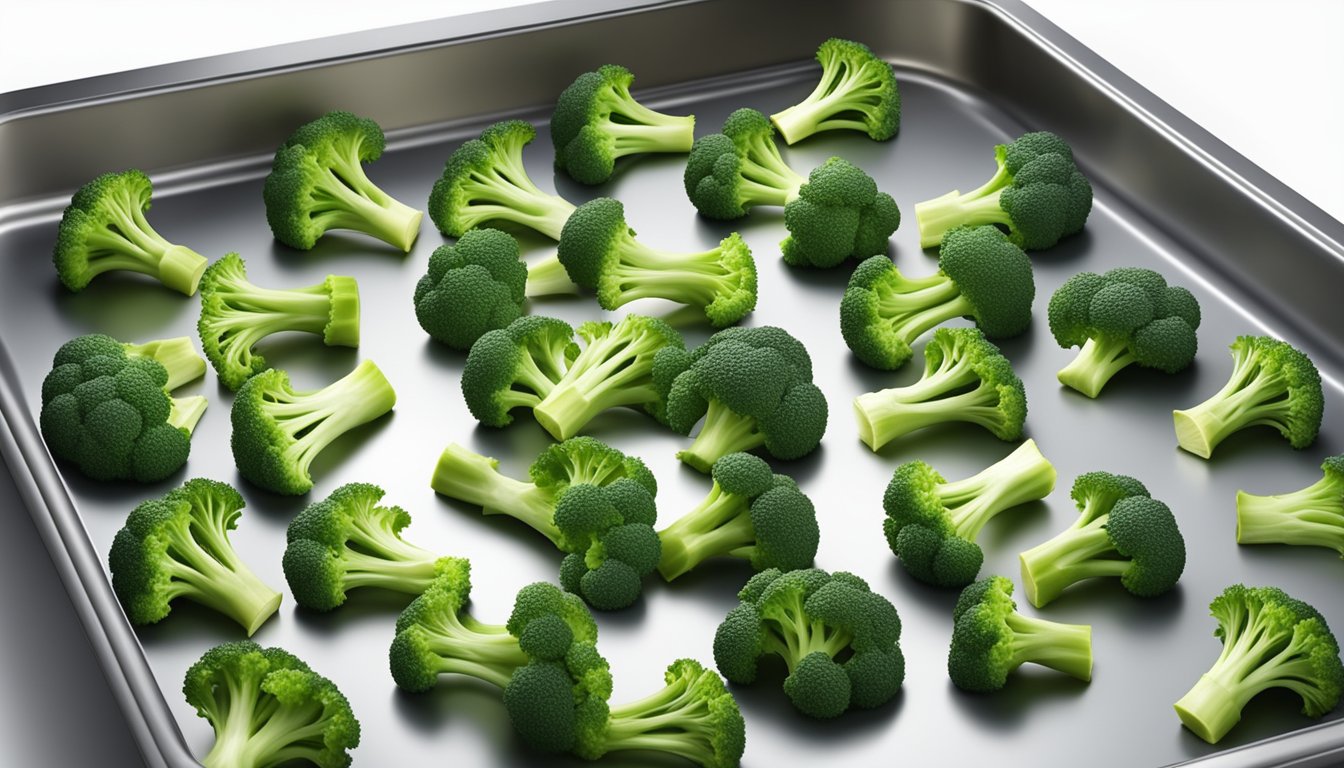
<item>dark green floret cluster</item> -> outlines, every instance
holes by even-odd
[[[462,372],[461,387],[464,399],[471,414],[482,424],[493,427],[505,427],[513,422],[512,410],[516,408],[533,409],[552,391],[579,354],[573,327],[558,319],[541,316],[523,316],[501,329],[487,331],[471,346]]]
[[[816,568],[784,572],[771,568],[753,576],[739,593],[740,604],[728,614],[715,633],[714,652],[717,668],[730,682],[746,685],[755,681],[761,657],[778,655],[788,668],[783,690],[798,710],[814,718],[833,718],[852,708],[869,709],[883,705],[896,695],[904,680],[905,661],[899,646],[901,623],[895,608],[887,599],[871,591],[865,580],[846,572],[829,573]]]
[[[1238,491],[1236,504],[1237,514],[1237,541],[1241,544],[1260,544],[1271,543],[1332,548],[1344,558],[1344,455],[1335,455],[1325,459],[1321,466],[1324,475],[1319,481],[1293,492],[1269,496],[1259,496]]]
[[[833,268],[850,259],[861,259],[886,253],[888,240],[900,224],[900,212],[892,197],[877,189],[876,182],[861,169],[842,158],[832,157],[812,171],[795,198],[785,204],[784,223],[790,234],[780,244],[783,261],[790,266]]]
[[[867,46],[854,41],[833,38],[821,43],[815,56],[822,68],[821,78],[812,92],[799,103],[771,116],[772,120],[788,144],[794,144],[816,133],[829,130],[853,130],[865,133],[873,140],[882,141],[892,138],[899,129],[901,103],[896,80],[891,65],[874,54]]]
[[[430,256],[427,273],[417,281],[413,299],[416,318],[423,329],[434,339],[454,349],[467,350],[487,331],[505,328],[522,315],[529,274],[528,267],[521,261],[518,243],[512,236],[495,229],[474,229],[464,234],[455,244],[439,246]]]
[[[1030,322],[1035,286],[1030,259],[999,230],[984,226],[950,231],[940,248],[939,272],[924,278],[908,278],[885,256],[875,256],[864,261],[855,269],[840,305],[840,322],[843,339],[858,359],[873,367],[886,370],[897,369],[913,356],[912,344],[927,331],[956,317],[970,318],[988,339],[1008,338],[1024,333]]]
[[[762,206],[783,207],[796,198],[807,179],[796,172],[784,161],[774,140],[775,128],[760,111],[742,107],[728,116],[720,133],[703,136],[694,142],[684,174],[684,185],[690,201],[702,215],[712,219],[729,220],[745,216],[751,208]]]

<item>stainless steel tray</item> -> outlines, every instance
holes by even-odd
[[[559,556],[527,529],[436,498],[427,482],[440,449],[451,440],[502,458],[505,469],[520,472],[548,439],[527,417],[503,431],[475,427],[458,395],[462,357],[430,342],[414,322],[410,291],[441,238],[427,223],[413,253],[403,256],[357,236],[330,236],[309,254],[276,245],[264,222],[259,188],[274,148],[296,124],[335,107],[374,117],[390,132],[389,152],[369,174],[395,197],[421,206],[451,149],[501,115],[545,121],[552,100],[576,73],[612,60],[629,66],[650,105],[698,115],[698,133],[711,132],[738,105],[771,111],[800,99],[816,80],[811,51],[828,35],[862,39],[897,66],[904,105],[901,135],[881,145],[858,135],[823,135],[784,152],[799,170],[839,153],[869,170],[907,215],[891,249],[902,270],[926,275],[936,262],[918,249],[913,203],[989,176],[992,144],[1040,127],[1066,135],[1097,190],[1087,231],[1033,257],[1038,288],[1037,319],[1027,334],[1003,345],[1029,389],[1029,432],[1061,474],[1052,497],[1001,517],[982,534],[988,572],[1017,577],[1016,553],[1064,528],[1074,513],[1067,492],[1075,475],[1095,468],[1135,474],[1178,513],[1190,548],[1190,564],[1178,590],[1158,600],[1134,600],[1113,584],[1078,588],[1040,613],[1050,619],[1094,625],[1096,668],[1091,686],[1026,669],[1000,695],[968,697],[952,688],[943,669],[954,593],[931,590],[907,578],[880,537],[881,491],[898,462],[922,457],[952,477],[973,473],[1013,448],[971,428],[931,430],[872,454],[858,442],[849,404],[855,394],[913,379],[916,366],[888,375],[855,364],[838,336],[837,304],[849,271],[788,270],[778,259],[782,217],[760,212],[737,224],[759,258],[762,302],[748,323],[783,325],[807,343],[833,415],[823,447],[810,458],[777,466],[799,480],[822,514],[821,567],[857,571],[900,609],[909,673],[903,692],[888,706],[819,723],[793,713],[774,675],[736,692],[749,724],[746,764],[924,765],[1141,766],[1204,759],[1216,766],[1330,765],[1344,753],[1344,728],[1337,713],[1313,728],[1290,695],[1262,695],[1217,749],[1182,729],[1170,706],[1218,654],[1206,603],[1229,582],[1276,584],[1315,604],[1344,632],[1340,560],[1327,550],[1236,546],[1233,534],[1233,491],[1284,492],[1316,480],[1320,458],[1344,448],[1344,326],[1337,297],[1344,282],[1344,228],[1172,110],[1019,2],[728,0],[643,4],[569,1],[245,53],[0,96],[0,448],[49,547],[150,765],[185,765],[208,748],[210,733],[179,695],[183,671],[208,646],[240,635],[225,619],[183,603],[160,626],[131,630],[111,593],[105,569],[107,547],[130,507],[195,475],[235,482],[250,502],[234,540],[245,560],[278,589],[284,525],[309,500],[272,497],[237,478],[228,450],[228,394],[210,375],[196,388],[211,399],[186,470],[160,487],[95,484],[53,465],[35,429],[40,383],[56,346],[72,335],[100,330],[131,341],[193,333],[198,303],[134,279],[102,278],[78,296],[60,289],[48,260],[60,211],[74,188],[102,170],[144,167],[157,183],[152,221],[162,233],[211,257],[240,251],[259,285],[307,285],[330,273],[356,275],[365,300],[362,348],[327,349],[304,339],[274,341],[264,351],[301,386],[325,384],[367,357],[382,367],[401,396],[394,415],[341,440],[318,460],[313,500],[352,479],[378,483],[415,517],[408,539],[474,561],[476,615],[501,622],[519,585],[555,577]],[[365,727],[357,765],[549,764],[519,749],[494,689],[457,680],[419,697],[397,692],[385,668],[393,620],[404,601],[357,593],[333,615],[305,615],[287,601],[255,640],[290,648],[345,690]],[[1127,264],[1158,268],[1203,301],[1202,352],[1193,369],[1176,377],[1129,370],[1094,403],[1060,388],[1053,375],[1073,354],[1056,347],[1042,318],[1045,301],[1069,274]],[[1269,433],[1241,433],[1206,462],[1176,450],[1169,410],[1199,402],[1226,379],[1235,334],[1276,332],[1311,353],[1327,379],[1326,423],[1315,446],[1297,453]],[[598,618],[620,701],[659,686],[662,666],[679,655],[711,660],[711,636],[749,570],[729,562],[708,565],[670,587],[651,580],[636,608]],[[555,189],[576,202],[604,193],[620,197],[642,240],[670,249],[708,248],[733,227],[698,219],[681,189],[682,158],[652,157],[626,163],[608,186],[587,189],[555,176]],[[661,520],[670,522],[705,493],[707,481],[672,458],[685,441],[632,412],[603,415],[589,431],[647,460],[659,479]],[[531,309],[576,321],[603,315],[590,300],[555,300]],[[544,132],[524,155],[540,186],[552,185],[551,149]],[[525,237],[529,259],[549,254],[547,243]],[[611,765],[649,765],[637,754],[609,759]],[[688,343],[708,334],[691,325]]]

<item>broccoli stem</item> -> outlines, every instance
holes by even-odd
[[[829,627],[822,621],[809,618],[804,608],[804,601],[801,594],[795,593],[787,598],[772,602],[768,609],[762,611],[762,619],[776,623],[779,631],[767,632],[762,652],[776,654],[783,658],[791,675],[800,661],[812,653],[821,652],[832,658],[849,646],[853,639],[851,632],[843,629]]]
[[[196,352],[190,337],[183,336],[174,338],[153,341],[142,344],[123,344],[128,356],[150,358],[161,364],[168,372],[168,381],[164,389],[171,391],[204,375],[207,362]]]
[[[765,438],[756,419],[739,415],[718,401],[711,398],[700,431],[689,448],[678,453],[676,458],[701,472],[708,473],[716,460],[730,453],[752,450],[765,444]]]
[[[598,414],[613,407],[639,406],[660,401],[660,395],[651,380],[652,356],[664,342],[654,334],[631,335],[614,330],[601,337],[592,340],[543,400],[533,408],[533,416],[556,440],[564,440],[572,437]]]
[[[994,183],[1001,176],[1006,179],[1006,173],[1001,173],[981,188],[962,196],[957,191],[917,204],[915,210],[920,236],[920,248],[929,248],[941,244],[944,236],[951,229],[958,226],[969,226],[994,225],[1011,226],[1011,217],[1000,207],[1000,194],[1003,187]]]
[[[1042,607],[1057,598],[1068,586],[1085,579],[1097,577],[1121,577],[1132,564],[1128,559],[1112,559],[1105,556],[1116,552],[1114,546],[1105,528],[1109,517],[1103,516],[1083,525],[1068,529],[1053,538],[1022,553],[1019,557],[1024,588],[1029,601],[1036,607]]]
[[[520,157],[497,155],[498,163],[486,172],[474,171],[463,181],[461,191],[468,203],[460,211],[464,229],[469,229],[487,221],[496,219],[515,223],[532,229],[555,241],[559,240],[564,225],[575,206],[559,196],[545,193],[533,184]]]
[[[833,62],[829,66],[823,65],[822,77],[811,93],[801,102],[771,116],[772,120],[787,144],[791,145],[821,130],[849,129],[867,132],[868,126],[861,120],[849,119],[852,112],[866,112],[863,101],[870,91],[876,95],[881,89],[881,81],[867,72],[872,63],[866,62],[856,70]]]
[[[243,708],[251,717],[237,717],[230,711],[227,722],[232,726],[228,733],[228,743],[221,749],[222,734],[217,735],[216,745],[202,762],[205,768],[248,768],[281,764],[294,760],[312,761],[320,750],[315,744],[320,744],[326,726],[324,707],[318,699],[310,698],[302,701],[268,705],[263,713],[254,707]],[[254,694],[253,701],[268,694]],[[243,722],[234,726],[235,720]]]
[[[285,450],[287,463],[292,463],[302,476],[307,476],[310,465],[326,446],[351,429],[375,419],[391,410],[396,400],[395,392],[380,370],[370,360],[365,360],[351,373],[320,390],[283,399],[279,395],[265,401],[263,406],[279,428],[295,440]]]
[[[527,265],[527,278],[525,292],[526,297],[532,297],[569,294],[578,294],[578,287],[569,277],[567,272],[557,257],[553,255],[536,263]]]
[[[613,283],[617,286],[618,294],[612,306],[603,306],[607,309],[615,309],[632,301],[647,298],[659,298],[703,308],[709,305],[722,294],[731,290],[734,275],[723,263],[722,247],[696,253],[681,253],[652,249],[630,238],[620,250],[620,261],[602,275],[602,284]]]
[[[182,398],[170,398],[170,411],[167,422],[171,426],[183,430],[189,437],[207,409],[208,401],[204,396],[193,396]]]
[[[1175,428],[1180,447],[1205,459],[1209,458],[1214,448],[1230,435],[1245,427],[1256,425],[1271,426],[1286,432],[1285,424],[1290,412],[1291,400],[1285,396],[1287,388],[1279,374],[1262,372],[1257,365],[1240,361],[1228,383],[1217,393],[1207,400],[1192,408],[1173,412]]]
[[[853,404],[861,440],[875,452],[893,439],[926,427],[952,421],[970,422],[993,430],[1003,419],[995,405],[998,399],[996,388],[978,379],[971,367],[959,361],[954,366],[922,379],[909,387],[888,389],[857,396]],[[978,381],[979,385],[970,391],[956,392]]]
[[[126,270],[156,277],[167,287],[189,296],[194,295],[207,265],[206,258],[186,247],[170,243],[153,229],[145,218],[139,201],[128,196],[117,205],[108,205],[112,218],[107,227],[93,232],[86,241],[90,256],[88,260],[91,277],[107,271]]]
[[[956,536],[972,542],[986,523],[1000,512],[1023,503],[1044,498],[1053,489],[1056,477],[1055,468],[1041,455],[1033,440],[1028,440],[1006,458],[969,478],[938,485],[936,492],[941,502],[949,510]]]
[[[1174,706],[1183,724],[1198,736],[1210,743],[1217,743],[1240,719],[1244,703],[1238,695],[1209,674],[1203,674],[1197,682]]]
[[[521,649],[517,639],[507,631],[506,626],[485,624],[468,615],[454,615],[441,617],[441,623],[420,627],[427,646],[436,658],[435,671],[440,674],[461,674],[476,678],[503,689],[517,669],[529,663],[529,658]]]
[[[878,296],[877,309],[879,316],[891,325],[894,334],[908,344],[930,329],[954,318],[975,315],[975,308],[961,294],[955,283],[944,274],[938,273],[929,277],[916,279],[901,278],[899,292],[885,292]]]
[[[173,525],[166,529],[168,536],[166,566],[170,579],[166,590],[168,603],[181,595],[227,616],[243,627],[250,637],[278,609],[283,596],[262,582],[237,556],[227,537],[228,523],[222,516],[202,521],[191,521],[183,525]]]
[[[610,121],[603,130],[614,139],[613,154],[614,158],[643,153],[689,153],[694,140],[694,118],[669,116],[650,111],[659,121],[642,124],[625,123]]]
[[[714,754],[712,744],[716,735],[715,718],[704,700],[685,678],[678,678],[655,693],[642,699],[611,708],[607,726],[605,743],[606,751],[649,750],[673,754],[702,765],[712,764]]]
[[[418,235],[423,213],[388,196],[369,183],[360,170],[358,175],[364,183],[352,187],[345,175],[333,172],[319,185],[315,186],[312,195],[314,205],[310,216],[320,229],[346,229],[363,232],[406,252],[410,251]]]
[[[782,158],[775,143],[771,139],[758,137],[753,139],[744,154],[744,159],[740,166],[738,192],[742,199],[742,207],[747,208],[759,205],[784,206],[798,196],[802,185],[808,180],[793,170]]]
[[[1031,618],[1013,612],[1006,617],[1005,623],[1013,633],[1009,668],[1013,669],[1024,663],[1031,662],[1052,668],[1083,681],[1090,681],[1092,668],[1091,627],[1087,625],[1072,625]]]
[[[710,557],[725,555],[749,557],[749,553],[738,554],[756,543],[755,530],[751,519],[749,502],[742,497],[725,493],[716,484],[709,496],[692,510],[658,533],[662,546],[658,569],[665,580],[670,582]]]
[[[435,492],[482,508],[482,515],[503,514],[519,520],[546,536],[558,549],[563,536],[554,522],[554,498],[552,493],[533,484],[515,480],[499,473],[497,460],[474,453],[456,444],[450,444],[443,452],[433,474],[431,485]]]
[[[1238,491],[1236,503],[1237,517],[1237,541],[1241,544],[1262,544],[1271,543],[1306,546],[1320,546],[1334,549],[1344,556],[1344,486],[1338,479],[1327,475],[1314,484],[1295,492],[1270,496],[1259,496]]]
[[[1090,398],[1096,398],[1108,381],[1117,373],[1135,361],[1127,339],[1104,339],[1088,338],[1075,358],[1057,374],[1058,381]]]

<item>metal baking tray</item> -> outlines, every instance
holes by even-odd
[[[1233,491],[1283,492],[1316,480],[1320,458],[1344,450],[1344,324],[1337,299],[1344,280],[1344,227],[1246,161],[1017,1],[716,0],[643,4],[566,0],[537,6],[255,51],[0,96],[0,445],[150,765],[190,765],[212,736],[179,695],[183,672],[206,647],[241,635],[227,620],[182,602],[161,625],[132,630],[112,595],[104,564],[111,538],[132,506],[196,475],[237,483],[250,503],[233,540],[246,561],[278,589],[284,525],[302,506],[347,481],[376,482],[414,515],[409,540],[473,560],[477,617],[502,622],[518,586],[556,576],[559,555],[523,527],[437,498],[427,484],[438,453],[451,440],[500,458],[506,471],[520,472],[548,439],[526,416],[505,431],[476,427],[458,395],[463,357],[431,342],[415,323],[409,296],[440,238],[427,221],[414,251],[404,256],[359,236],[331,235],[306,254],[275,244],[265,224],[259,188],[275,147],[295,125],[335,107],[376,118],[389,132],[389,151],[369,172],[391,195],[420,206],[454,146],[504,115],[544,123],[555,96],[577,73],[609,61],[632,68],[640,97],[661,110],[696,114],[703,135],[739,105],[774,111],[806,95],[815,80],[814,47],[829,35],[861,39],[896,65],[904,104],[900,136],[885,144],[856,135],[823,135],[783,151],[794,168],[807,169],[836,153],[868,169],[907,215],[890,248],[901,269],[927,275],[936,261],[918,248],[913,203],[982,181],[992,172],[992,145],[1034,128],[1067,136],[1097,192],[1087,231],[1035,255],[1038,314],[1028,333],[1003,345],[1029,389],[1028,431],[1059,470],[1060,484],[1047,500],[1001,516],[982,535],[986,572],[1017,576],[1016,553],[1065,527],[1074,513],[1067,491],[1076,474],[1099,468],[1136,475],[1177,512],[1190,548],[1189,567],[1178,589],[1158,600],[1134,600],[1113,584],[1076,588],[1039,615],[1094,626],[1096,673],[1091,685],[1027,668],[1000,694],[976,697],[955,691],[943,670],[955,593],[929,589],[907,578],[880,537],[882,490],[898,462],[921,457],[953,478],[976,472],[1013,448],[971,427],[928,430],[873,454],[859,443],[848,402],[859,393],[912,380],[919,365],[884,374],[857,365],[839,339],[837,305],[849,271],[791,270],[778,260],[783,217],[763,211],[728,226],[698,218],[681,190],[682,157],[648,157],[623,164],[612,183],[588,189],[554,174],[545,130],[524,154],[533,179],[575,201],[617,195],[644,241],[668,249],[702,250],[739,227],[758,257],[762,302],[747,323],[783,325],[807,343],[832,412],[828,435],[815,455],[776,467],[795,476],[817,504],[824,530],[817,565],[858,572],[900,609],[909,674],[901,695],[883,708],[816,723],[793,712],[774,674],[736,692],[749,725],[745,764],[917,765],[1156,766],[1192,760],[1217,766],[1330,765],[1344,755],[1344,727],[1337,712],[1316,726],[1289,695],[1261,695],[1221,746],[1211,747],[1184,730],[1170,707],[1219,653],[1206,603],[1228,583],[1276,584],[1317,606],[1344,632],[1340,560],[1326,549],[1236,546]],[[239,251],[258,285],[308,285],[331,273],[357,276],[365,303],[362,347],[327,349],[307,338],[268,342],[264,352],[302,387],[324,385],[367,357],[381,365],[401,397],[394,414],[342,439],[317,462],[310,499],[277,498],[237,477],[228,449],[228,394],[210,374],[195,389],[211,398],[187,468],[160,486],[95,484],[52,463],[35,428],[40,383],[59,342],[95,330],[131,341],[193,333],[198,303],[134,278],[103,277],[78,296],[61,289],[48,260],[60,211],[74,188],[101,171],[146,168],[157,182],[152,221],[162,233],[212,258]],[[455,679],[420,697],[399,693],[386,670],[386,651],[402,600],[358,593],[329,616],[296,611],[290,598],[254,639],[289,648],[339,684],[364,724],[357,765],[552,765],[519,749],[494,689]],[[1205,309],[1197,364],[1178,376],[1128,370],[1095,402],[1061,389],[1053,375],[1071,356],[1052,341],[1042,313],[1050,293],[1072,273],[1129,264],[1155,268],[1197,293]],[[1315,446],[1297,453],[1268,431],[1237,434],[1206,462],[1176,449],[1169,411],[1202,401],[1230,372],[1226,346],[1238,333],[1278,333],[1310,353],[1327,379],[1326,423]],[[660,686],[663,665],[681,655],[710,661],[713,630],[749,573],[742,563],[710,563],[671,587],[651,579],[634,609],[598,616],[619,702]],[[644,458],[659,478],[661,521],[671,521],[705,494],[707,481],[672,458],[685,440],[630,412],[604,414],[588,431]],[[575,321],[603,316],[591,300],[551,300],[531,309]],[[525,237],[528,259],[549,255],[548,243]],[[649,765],[646,755],[614,755],[608,765]],[[708,330],[690,324],[687,342],[698,343]],[[651,301],[630,311],[668,312]]]

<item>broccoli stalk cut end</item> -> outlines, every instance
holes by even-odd
[[[1109,380],[1117,373],[1136,361],[1127,339],[1112,340],[1088,338],[1075,358],[1056,374],[1060,383],[1085,395],[1095,399]]]
[[[1297,491],[1278,495],[1260,496],[1237,491],[1237,540],[1239,544],[1260,544],[1273,543],[1291,545],[1329,547],[1344,556],[1344,456],[1331,456],[1322,463],[1324,475],[1321,480]]]
[[[557,295],[573,295],[578,293],[578,287],[571,279],[558,257],[551,256],[535,264],[528,265],[525,294],[528,298]]]
[[[128,356],[152,359],[162,365],[168,374],[168,380],[163,389],[170,391],[202,376],[206,369],[206,362],[196,351],[189,337],[184,336],[138,344],[131,343],[122,345]]]
[[[554,522],[554,501],[552,494],[534,484],[519,481],[498,472],[498,461],[472,452],[456,444],[451,444],[442,452],[430,483],[436,493],[481,507],[484,515],[506,515],[519,520],[548,538],[556,546],[560,548],[563,536]]]
[[[190,396],[192,397],[170,399],[170,410],[167,422],[174,427],[183,430],[189,437],[195,428],[207,409],[208,401],[204,396]]]

